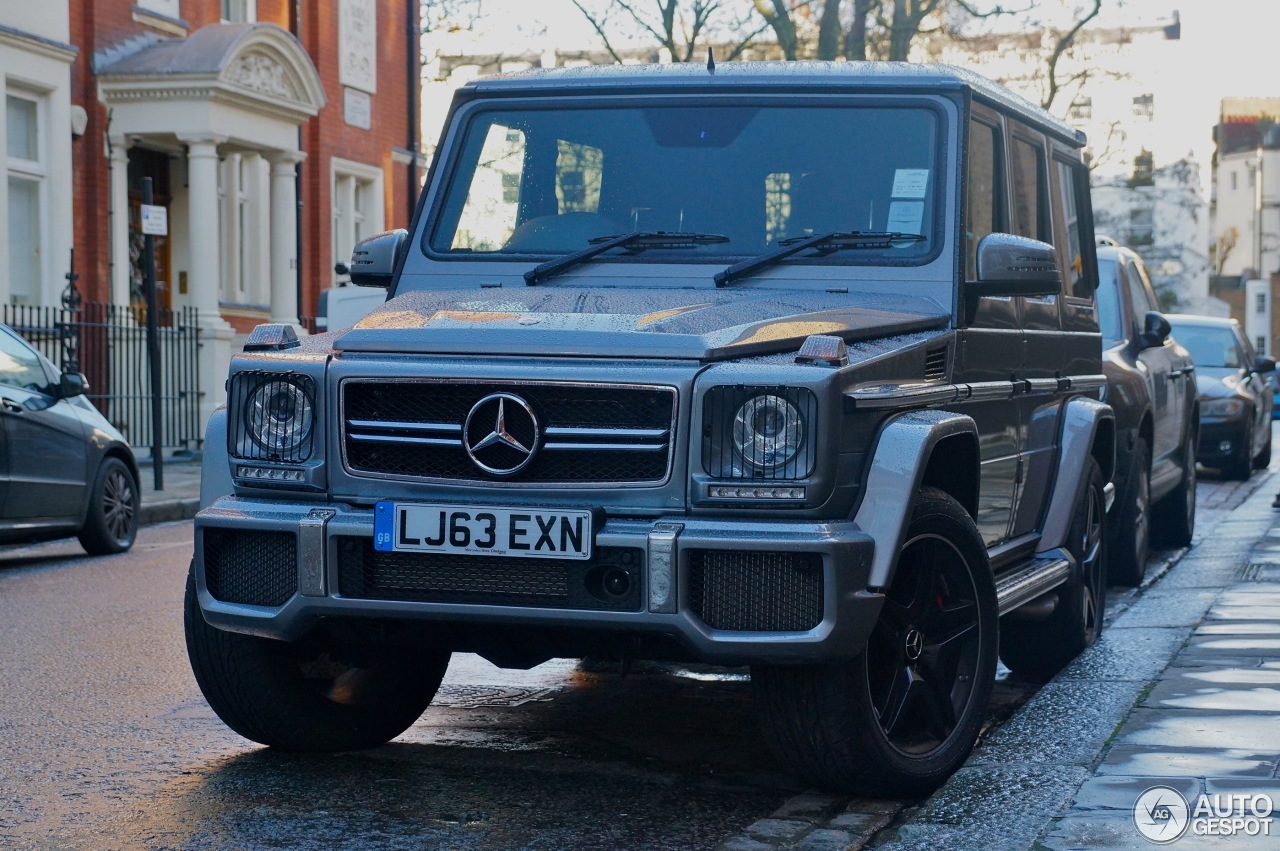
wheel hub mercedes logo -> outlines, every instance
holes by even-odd
[[[905,651],[907,659],[911,661],[918,660],[923,652],[923,637],[921,632],[917,629],[912,628],[908,631],[905,642]]]
[[[474,464],[483,471],[496,476],[510,476],[525,468],[535,456],[539,434],[539,424],[531,406],[521,397],[508,393],[493,393],[481,399],[471,409],[463,426],[463,447]]]

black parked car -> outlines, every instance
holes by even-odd
[[[1172,315],[1168,317],[1178,341],[1189,350],[1196,365],[1201,410],[1198,461],[1207,467],[1218,469],[1230,478],[1247,479],[1253,470],[1267,467],[1271,457],[1271,414],[1275,392],[1272,379],[1276,364],[1271,358],[1257,356],[1237,320],[1189,315]]]
[[[1152,534],[1162,543],[1180,547],[1189,543],[1194,529],[1198,408],[1195,369],[1189,352],[1170,335],[1170,324],[1160,312],[1150,280],[1138,254],[1102,239],[1097,249],[1100,279],[1096,302],[1104,341],[1103,370],[1107,378],[1107,401],[1115,411],[1117,431],[1117,471],[1114,481],[1117,497],[1112,509],[1109,578],[1117,584],[1133,586],[1142,582]]]
[[[133,453],[125,438],[85,397],[86,381],[79,373],[60,371],[8,327],[0,325],[0,543],[23,543],[75,535],[91,555],[118,553],[130,549],[136,536],[139,501],[138,475]]]

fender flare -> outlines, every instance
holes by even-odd
[[[881,427],[866,478],[865,490],[854,518],[859,528],[874,538],[875,546],[868,582],[870,588],[885,588],[890,583],[897,556],[903,543],[910,516],[933,450],[942,440],[959,435],[971,435],[976,447],[977,429],[974,420],[966,415],[940,410],[919,410],[893,416]]]
[[[1084,467],[1081,459],[1091,456],[1098,458],[1105,481],[1110,482],[1114,477],[1116,460],[1115,437],[1115,415],[1110,406],[1091,398],[1075,397],[1066,402],[1062,413],[1058,463],[1052,492],[1047,502],[1038,551],[1043,552],[1059,549],[1065,546]]]
[[[215,409],[206,426],[201,467],[200,493],[199,506],[201,510],[209,506],[220,497],[230,495],[235,491],[227,454],[227,410],[224,404]]]

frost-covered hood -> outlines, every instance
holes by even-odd
[[[396,296],[335,339],[334,350],[352,352],[397,352],[421,354],[474,354],[592,356],[718,360],[794,350],[811,334],[836,335],[850,342],[945,327],[951,319],[948,311],[929,298],[870,294],[748,289],[730,290],[682,289],[625,290],[548,287],[510,290],[415,291]]]

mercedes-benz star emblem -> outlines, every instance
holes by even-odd
[[[499,476],[509,476],[518,472],[530,463],[536,452],[539,433],[539,424],[533,410],[524,399],[509,393],[493,393],[481,399],[471,409],[463,426],[463,447],[471,459],[482,471]]]
[[[908,631],[905,642],[905,651],[907,659],[911,661],[919,660],[923,652],[923,634],[917,629],[913,628]]]

